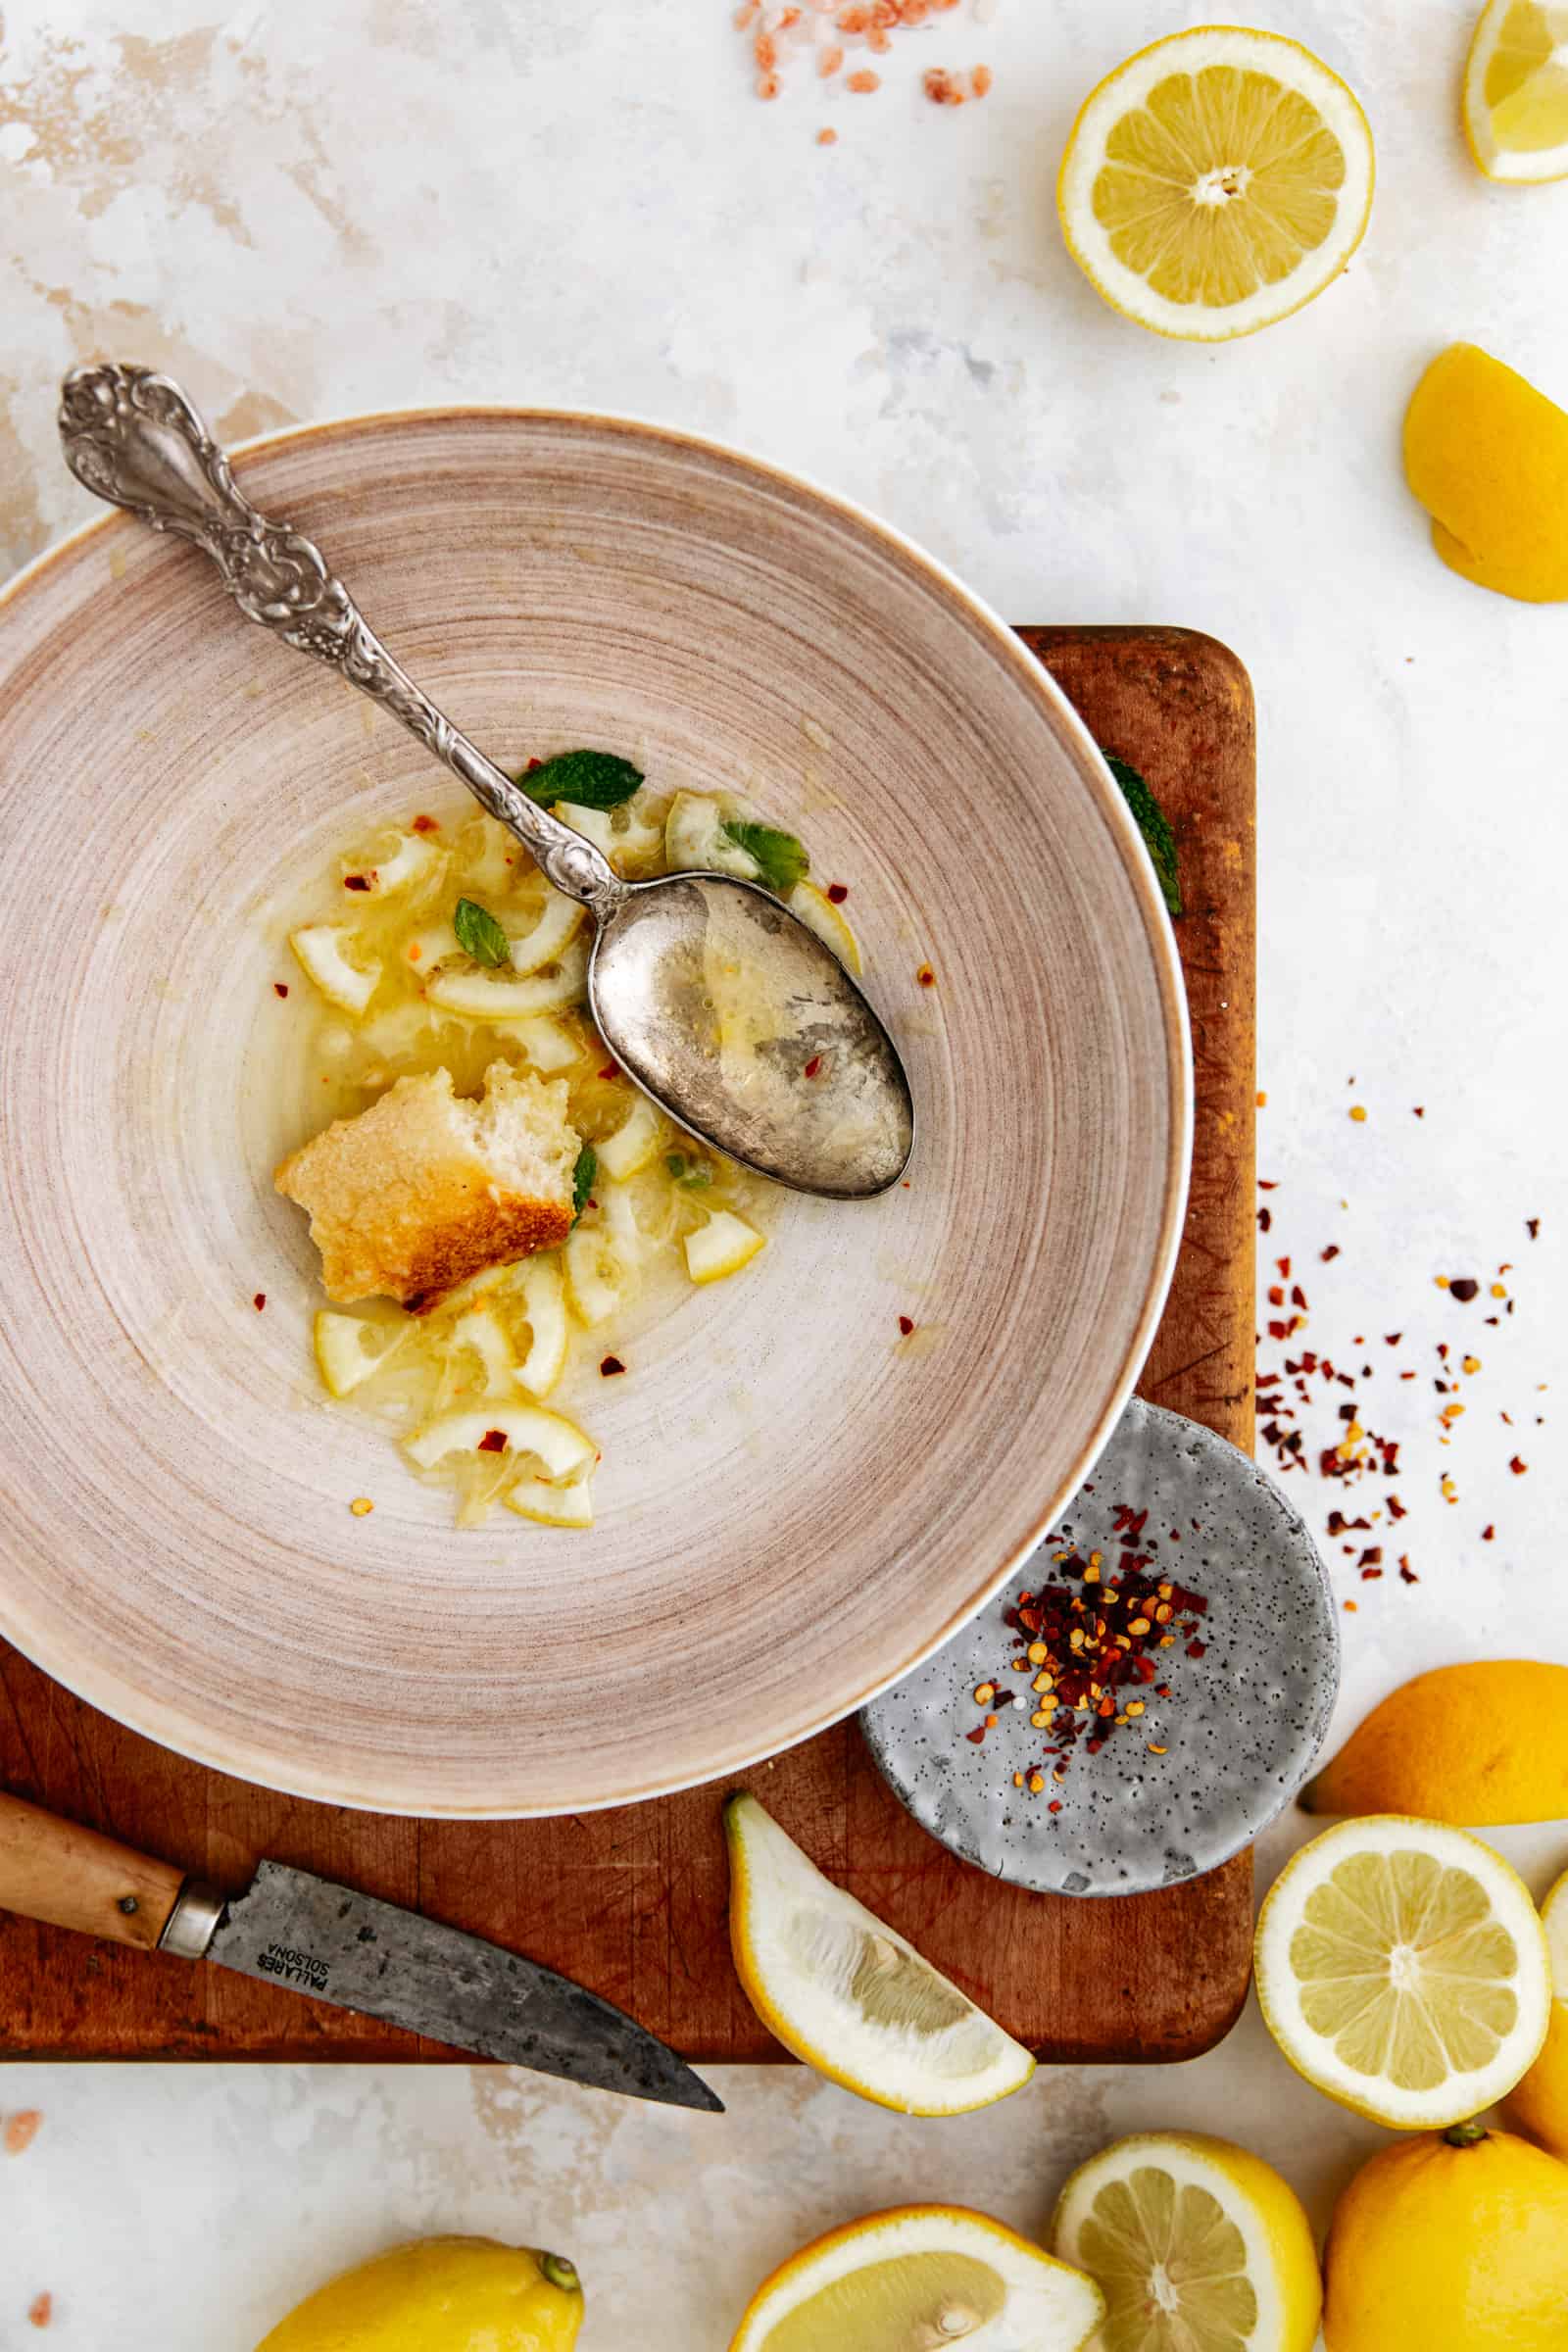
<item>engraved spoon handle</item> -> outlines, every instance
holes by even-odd
[[[235,487],[227,460],[181,387],[168,377],[139,367],[99,364],[74,368],[64,379],[59,426],[66,463],[89,491],[134,514],[153,528],[185,538],[210,556],[242,615],[325,662],[393,715],[455,773],[488,811],[523,843],[553,885],[606,921],[628,893],[599,850],[539,806],[472,744],[429,700],[375,636],[313,541],[258,513]]]

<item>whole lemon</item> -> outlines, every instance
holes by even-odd
[[[1396,1689],[1357,1728],[1345,1746],[1303,1790],[1299,1802],[1307,1812],[1327,1814],[1397,1813],[1454,1825],[1510,1824],[1554,1820],[1568,1813],[1568,1667],[1534,1660],[1508,1659],[1466,1663],[1431,1670]]]
[[[1385,2149],[1362,2167],[1338,2200],[1325,2250],[1324,2339],[1329,2352],[1563,2352],[1568,2343],[1568,2166],[1514,2135],[1467,2123],[1441,2133],[1413,2136]]]
[[[1508,2096],[1505,2107],[1507,2119],[1555,2155],[1568,2162],[1568,1875],[1565,1871],[1544,1898],[1542,1913],[1552,1970],[1553,1998],[1546,2041],[1537,2060]]]
[[[1413,393],[1404,425],[1404,463],[1409,487],[1431,515],[1433,544],[1444,562],[1470,581],[1526,602],[1568,601],[1568,414],[1499,361],[1475,346],[1459,342],[1435,359]]]
[[[338,2277],[302,2302],[267,2335],[257,2352],[570,2352],[581,2326],[585,2298],[574,2267],[564,2258],[475,2237],[440,2236],[398,2246]]]

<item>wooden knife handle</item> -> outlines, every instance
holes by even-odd
[[[145,1948],[156,1946],[176,1905],[186,1876],[177,1868],[143,1856],[95,1831],[66,1821],[0,1791],[0,1908],[42,1922]]]

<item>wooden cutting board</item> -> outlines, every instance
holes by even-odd
[[[0,1786],[237,1890],[263,1855],[310,1868],[512,1945],[594,1986],[692,2059],[710,2062],[781,2058],[739,1990],[728,1956],[718,1786],[614,1812],[524,1823],[432,1824],[339,1810],[269,1793],[178,1758],[95,1712],[0,1643]],[[1250,1448],[1253,1349],[1254,740],[1250,681],[1233,655],[1184,629],[1025,629],[1019,632],[1079,708],[1099,741],[1145,772],[1176,828],[1187,911],[1177,927],[1191,1005],[1197,1084],[1195,1165],[1184,1250],[1141,1391]],[[1227,2032],[1245,1999],[1250,1953],[1250,1867],[1246,1855],[1208,1876],[1154,1894],[1091,1903],[1021,1893],[958,1863],[926,1838],[886,1792],[851,1721],[746,1777],[820,1865],[890,1921],[1020,2038],[1051,2060],[1170,2060],[1194,2057]],[[108,2058],[423,2059],[453,2055],[420,2039],[228,1973],[95,1942],[0,1915],[0,2054]]]

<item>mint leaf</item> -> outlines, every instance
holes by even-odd
[[[581,1148],[574,1166],[572,1198],[573,1224],[580,1217],[590,1196],[597,1174],[597,1154],[592,1147],[585,1144]]]
[[[512,943],[497,918],[480,903],[465,898],[458,901],[453,919],[454,929],[460,945],[468,956],[481,964],[494,968],[510,963]]]
[[[1176,839],[1170,824],[1142,774],[1127,761],[1102,749],[1102,754],[1134,815],[1154,867],[1168,912],[1175,918],[1183,913],[1183,904],[1178,871]]]
[[[683,1153],[665,1154],[665,1166],[671,1177],[684,1189],[701,1189],[712,1184],[711,1170],[706,1166],[694,1165]]]
[[[808,871],[809,858],[797,836],[748,819],[723,820],[723,832],[756,860],[763,886],[778,896],[786,898]]]
[[[534,768],[520,772],[515,781],[541,806],[550,807],[560,800],[599,810],[610,810],[630,800],[644,780],[643,773],[625,760],[611,754],[580,748],[555,756]]]

